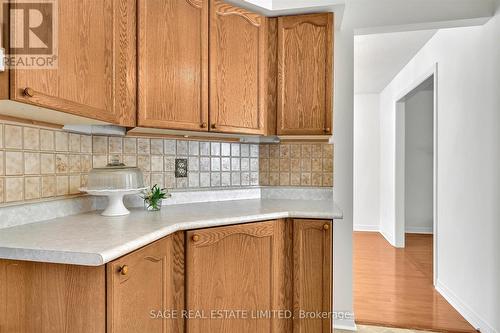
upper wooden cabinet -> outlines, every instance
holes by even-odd
[[[274,47],[269,47],[269,18],[228,4],[218,0],[214,0],[211,5],[210,12],[210,114],[211,130],[219,132],[230,132],[254,134],[267,134],[273,124],[268,122],[268,112],[274,112],[274,110],[268,109],[269,65],[273,64],[272,60]]]
[[[302,311],[318,313],[330,313],[332,308],[332,228],[331,221],[317,220],[307,220],[295,219],[293,223],[293,300],[295,312]],[[293,333],[307,333],[311,332],[320,333],[331,333],[332,329],[332,319],[310,318],[301,319],[299,315],[294,318]]]
[[[126,126],[135,126],[136,110],[136,0],[105,0],[95,1],[66,0],[58,2],[58,67],[54,69],[10,69],[10,94],[6,97],[12,100],[83,117]],[[11,30],[11,37],[23,31]]]
[[[139,28],[138,55],[138,125],[145,127],[206,131],[208,130],[208,34],[209,0],[138,0],[138,24]]]
[[[282,310],[286,308],[285,289],[285,254],[284,220],[263,222],[197,230],[187,232],[186,257],[186,276],[187,310],[200,311],[210,316],[212,310],[238,310],[259,311]],[[207,319],[189,318],[186,325],[188,333],[231,333],[235,332],[284,333],[291,332],[286,326],[286,320],[274,318],[231,318],[223,313],[218,313],[215,318]]]
[[[332,134],[333,90],[332,86],[333,74],[333,14],[329,13],[319,14],[278,17],[278,70],[277,119],[277,133],[283,135],[294,134],[307,135]]]
[[[169,236],[121,258],[107,264],[107,333],[134,333],[138,332],[159,333],[179,333],[184,332],[184,323],[181,314],[184,304],[184,233],[180,232]],[[159,312],[163,315],[164,311],[168,311],[172,314],[178,310],[178,318],[169,318],[157,317]]]

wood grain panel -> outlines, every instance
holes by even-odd
[[[139,37],[138,48],[139,52],[138,73],[139,100],[138,121],[140,126],[204,131],[208,131],[208,27],[209,5],[208,0],[139,0]]]
[[[105,273],[104,266],[92,267],[41,263],[5,260],[0,260],[0,332],[47,333],[74,333],[104,333],[106,329],[105,306]]]
[[[160,332],[179,333],[184,332],[184,323],[182,318],[152,318],[151,313],[155,316],[166,311],[177,310],[180,317],[184,304],[184,236],[182,232],[169,236],[119,259],[107,264],[107,299],[108,303],[107,314],[108,318],[107,323],[108,333],[145,332],[151,333]],[[125,275],[120,272],[126,264],[128,271]]]
[[[304,135],[331,134],[333,105],[333,89],[332,85],[333,75],[333,14],[329,13],[279,17],[278,22],[278,103],[278,127],[277,131],[278,135],[300,134]]]
[[[66,0],[58,2],[58,68],[49,70],[12,69],[10,97],[14,100],[90,118],[126,126],[135,126],[136,102],[136,4],[135,0],[103,0],[97,2],[93,0]],[[25,88],[32,88],[33,97],[24,95]]]
[[[268,67],[269,63],[268,44],[268,18],[235,6],[230,5],[218,0],[212,0],[210,10],[210,115],[211,131],[219,132],[257,134],[265,134],[267,130]]]
[[[187,319],[187,333],[201,332],[205,333],[262,332],[290,332],[286,319],[268,318],[258,319],[250,317],[259,310],[266,311],[286,308],[285,252],[286,250],[284,220],[196,230],[187,232],[186,273],[187,309],[201,311],[211,317],[211,310],[248,310],[249,318]]]
[[[327,315],[332,311],[332,237],[331,221],[317,220],[303,220],[297,219],[293,221],[293,248],[294,276],[293,280],[294,290],[294,306],[295,316],[293,333],[307,333],[311,332],[320,333],[327,333],[332,331],[332,322],[331,318],[309,318],[305,319],[300,317],[300,311],[313,312],[321,312]]]

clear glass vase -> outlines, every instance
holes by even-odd
[[[144,202],[144,206],[145,210],[150,211],[160,211],[162,206],[162,204],[161,200],[158,202],[152,203],[148,201],[145,200]]]

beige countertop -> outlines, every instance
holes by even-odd
[[[164,206],[160,212],[147,212],[142,209],[132,209],[130,215],[119,217],[103,217],[97,212],[93,212],[59,218],[41,222],[0,229],[0,258],[56,263],[95,266],[104,264],[177,231],[285,218],[302,218],[335,220],[342,218],[342,212],[333,201],[326,200],[250,199],[242,200],[183,204]]]

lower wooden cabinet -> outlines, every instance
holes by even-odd
[[[42,332],[59,333],[103,333],[106,329],[106,286],[104,266],[95,267],[55,264],[9,260],[0,260],[0,333],[38,333]]]
[[[269,222],[254,223],[190,231],[187,233],[186,262],[186,283],[187,307],[195,316],[197,311],[202,318],[188,318],[187,323],[187,332],[191,333],[276,332],[289,333],[285,326],[286,321],[275,318],[255,318],[259,311],[279,310],[286,308],[285,286],[283,278],[285,274],[285,259],[283,255],[285,250],[284,221],[267,221]],[[242,318],[245,310],[248,318]],[[230,317],[233,313],[235,318]]]
[[[0,260],[0,332],[36,333],[40,332],[105,333],[147,332],[152,333],[226,333],[267,333],[330,333],[332,326],[329,314],[332,308],[332,235],[331,220],[277,220],[203,229],[175,233],[100,267],[93,267],[6,260]]]
[[[332,307],[332,240],[331,221],[298,219],[293,221],[281,220],[189,231],[186,240],[186,307],[192,316],[186,320],[187,333],[256,332],[291,333],[327,333],[332,331],[331,311]],[[221,316],[225,319],[214,319]]]
[[[179,333],[184,332],[184,322],[181,317],[181,313],[184,307],[184,238],[183,233],[176,233],[112,262],[107,265],[107,333],[134,333],[138,332],[159,333]],[[173,314],[175,309],[179,313],[179,318],[164,318],[167,313]]]
[[[294,311],[296,315],[294,321],[294,333],[324,333],[331,332],[332,328],[332,320],[328,317],[322,319],[321,317],[317,318],[316,313],[327,314],[331,313],[332,305],[332,237],[331,224],[329,221],[315,220],[302,220],[298,219],[293,221],[293,297]]]

